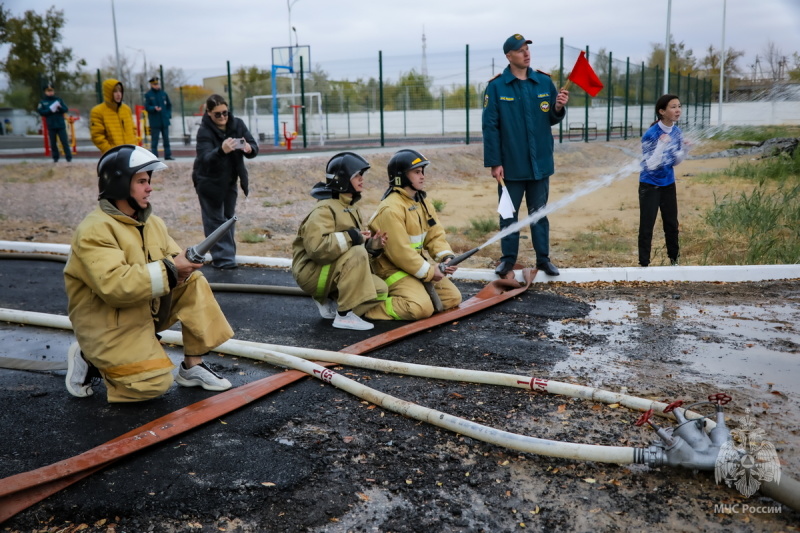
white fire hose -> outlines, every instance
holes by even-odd
[[[423,377],[521,388],[618,405],[641,411],[653,410],[657,415],[672,417],[663,411],[669,404],[596,388],[525,376],[405,363],[372,358],[340,352],[276,345],[231,339],[218,347],[213,351],[264,361],[274,365],[298,370],[365,400],[400,414],[485,442],[525,452],[574,460],[624,464],[640,462],[642,448],[581,444],[537,438],[499,430],[400,399],[373,389],[310,361],[316,360],[375,370]],[[66,316],[5,309],[0,308],[0,321],[72,330],[71,322]],[[763,483],[762,492],[796,510],[800,510],[800,483],[789,476],[783,476],[780,483]],[[182,345],[181,332],[168,330],[159,334],[163,343]],[[701,414],[687,410],[683,415],[688,419],[704,418]],[[715,427],[713,420],[706,420],[705,430],[709,431]]]

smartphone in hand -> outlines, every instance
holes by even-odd
[[[238,138],[240,139],[235,139],[236,142],[235,147],[237,150],[244,150],[246,142],[247,141],[243,138]]]

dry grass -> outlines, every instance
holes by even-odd
[[[0,180],[0,240],[68,243],[74,226],[96,205],[95,161],[75,159],[71,164],[44,162],[3,164]],[[291,243],[297,227],[315,202],[308,194],[312,186],[323,178],[328,155],[287,159],[261,157],[248,163],[251,180],[251,197],[239,196],[238,254],[291,258]],[[636,265],[636,236],[638,224],[637,175],[630,175],[569,205],[550,216],[552,257],[557,264],[576,267]],[[439,215],[455,251],[462,252],[483,244],[490,236],[474,230],[475,222],[496,217],[496,186],[482,163],[482,145],[425,149],[432,164],[427,174],[428,197],[445,204]],[[729,165],[728,160],[706,160],[695,162],[687,161],[680,167],[679,190],[683,249],[682,260],[685,264],[702,264],[705,251],[697,241],[703,238],[702,218],[717,196],[749,188],[747,180],[719,176]],[[580,188],[583,183],[620,168],[637,148],[638,140],[603,143],[576,143],[558,146],[555,175],[551,180],[551,202]],[[165,219],[177,241],[186,247],[203,239],[198,203],[191,182],[192,161],[176,161],[154,177],[154,211]],[[366,155],[373,168],[366,174],[367,188],[359,207],[365,221],[373,213],[386,187],[385,168],[393,149]],[[463,265],[471,267],[491,267],[499,255],[499,244],[491,244]],[[522,232],[520,259],[521,263],[533,263],[533,255],[527,230]],[[658,229],[654,238],[655,265],[667,260],[658,255],[663,248]],[[711,141],[696,152],[713,152],[726,146]]]

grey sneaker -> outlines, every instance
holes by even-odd
[[[206,390],[217,391],[224,391],[229,389],[233,386],[228,380],[220,376],[208,367],[204,362],[187,369],[182,361],[175,381],[180,385],[186,387],[191,387],[200,386]]]
[[[322,304],[317,300],[312,298],[317,307],[322,318],[327,319],[334,319],[336,316],[338,307],[336,302],[331,299],[327,299],[326,303]]]
[[[92,382],[92,377],[90,374],[90,365],[85,361],[78,342],[73,342],[68,351],[67,358],[68,367],[65,380],[67,389],[70,394],[76,397],[87,397],[93,395]]]
[[[366,321],[357,316],[353,311],[349,311],[345,316],[341,316],[337,312],[332,325],[336,328],[356,330],[369,330],[374,328],[374,324]]]

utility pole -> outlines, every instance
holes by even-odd
[[[115,13],[114,0],[111,1],[112,11],[112,19],[114,30],[115,47],[116,59],[116,76],[118,80],[121,80],[121,73],[120,60],[118,46],[117,31]]]

